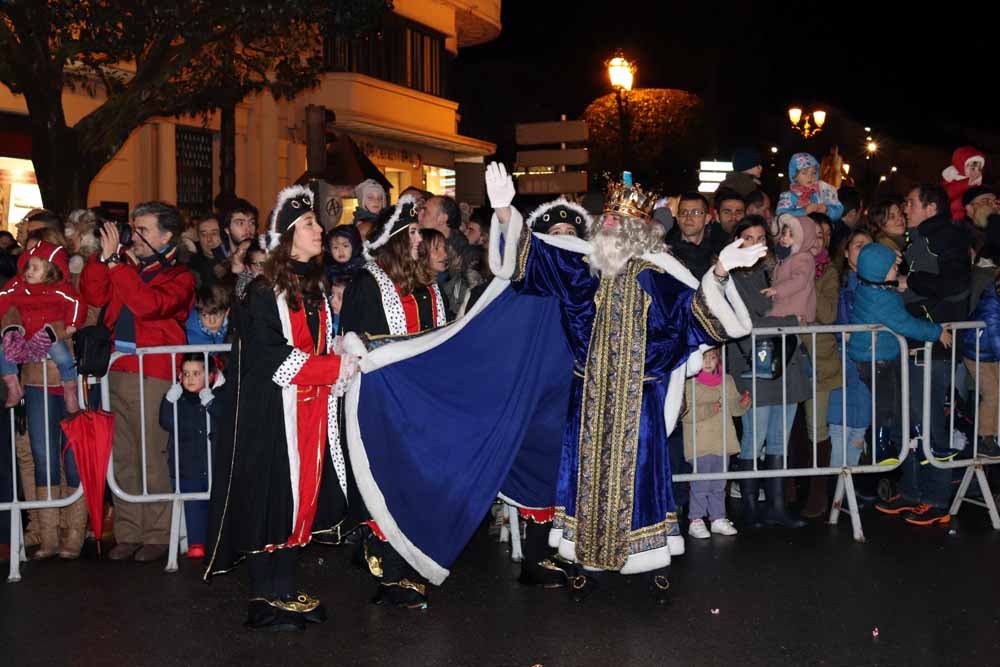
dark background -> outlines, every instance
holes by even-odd
[[[462,103],[461,133],[497,142],[499,159],[514,161],[513,123],[578,118],[591,101],[611,91],[604,62],[619,48],[638,66],[635,87],[680,88],[702,96],[711,137],[702,157],[729,158],[734,147],[750,143],[765,151],[772,145],[779,146],[775,171],[784,171],[791,153],[802,148],[822,157],[835,143],[852,167],[863,171],[864,126],[870,126],[881,149],[867,175],[872,183],[898,163],[897,186],[916,180],[938,180],[955,146],[971,143],[987,153],[986,181],[995,182],[990,157],[1000,158],[996,33],[1000,32],[999,13],[984,3],[945,5],[919,10],[916,5],[853,5],[841,3],[670,3],[664,2],[590,3],[512,0],[502,4],[503,29],[497,41],[460,51],[455,74],[456,96]],[[830,113],[823,133],[808,142],[789,130],[786,109],[794,103],[807,111],[820,106]]]

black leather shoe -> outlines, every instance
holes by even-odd
[[[393,583],[380,583],[375,594],[371,600],[372,603],[381,606],[392,606],[410,609],[427,609],[428,603],[425,585],[416,583],[404,579],[399,582]]]
[[[267,630],[277,632],[295,632],[304,630],[306,622],[302,614],[292,612],[282,608],[280,600],[269,600],[258,598],[250,601],[248,605],[248,615],[244,627],[255,630]]]
[[[523,562],[518,582],[522,585],[533,586],[540,586],[544,588],[561,588],[566,586],[569,576],[566,570],[555,561],[547,558],[537,563]]]

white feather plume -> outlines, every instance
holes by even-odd
[[[401,196],[397,201],[393,214],[388,221],[383,227],[378,238],[371,242],[365,241],[363,245],[363,255],[366,260],[371,261],[372,259],[371,251],[376,250],[387,243],[391,234],[392,228],[399,219],[401,215],[403,207],[407,204],[411,204],[415,205],[416,200],[413,195],[407,194]]]

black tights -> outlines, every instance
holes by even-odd
[[[249,583],[251,595],[269,598],[295,594],[297,592],[296,581],[297,564],[302,548],[298,547],[278,549],[271,553],[266,552],[251,554],[248,558],[248,567]]]

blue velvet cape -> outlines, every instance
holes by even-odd
[[[384,345],[369,354],[346,399],[348,445],[357,482],[368,508],[395,549],[432,583],[441,583],[498,494],[525,507],[565,506],[565,515],[574,517],[577,478],[576,461],[580,423],[581,378],[594,319],[594,296],[600,284],[580,254],[556,248],[535,237],[526,246],[525,273],[514,285],[496,278],[473,310],[458,322],[420,337]],[[652,269],[639,272],[638,283],[651,300],[648,310],[641,417],[631,527],[636,530],[663,523],[673,510],[664,403],[670,376],[700,344],[714,341],[692,315],[693,289],[669,274]],[[636,547],[662,548],[659,542]]]

